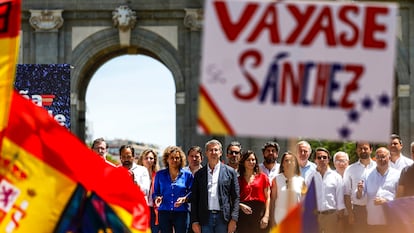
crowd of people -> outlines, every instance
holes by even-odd
[[[360,141],[355,143],[357,161],[351,164],[349,156],[345,151],[338,151],[332,156],[328,149],[321,147],[313,149],[308,141],[299,141],[296,145],[296,152],[288,151],[283,153],[278,164],[280,149],[279,143],[272,141],[266,142],[262,148],[262,164],[254,151],[243,148],[239,142],[233,141],[226,148],[226,163],[222,157],[223,147],[220,141],[213,139],[205,143],[204,150],[199,146],[193,146],[185,153],[179,146],[168,146],[160,156],[164,169],[159,168],[157,152],[151,149],[144,150],[140,155],[136,155],[132,146],[124,145],[119,148],[121,166],[129,171],[132,179],[140,188],[145,196],[150,209],[151,233],[243,233],[247,232],[264,233],[283,221],[290,209],[303,200],[311,183],[315,184],[316,196],[316,214],[320,233],[390,232],[383,206],[387,202],[401,197],[414,195],[414,184],[411,180],[414,176],[413,160],[402,154],[403,143],[398,135],[392,134],[388,146],[375,148],[371,142]],[[106,161],[106,151],[108,146],[102,137],[93,142],[92,149]],[[411,145],[411,156],[414,157],[414,141]],[[333,167],[329,166],[332,158]]]

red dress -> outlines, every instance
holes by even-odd
[[[270,188],[270,183],[266,174],[260,172],[259,174],[255,175],[254,180],[250,184],[246,181],[244,177],[239,176],[240,196],[240,202],[247,205],[252,208],[253,213],[247,216],[240,208],[239,212],[239,216],[237,232],[240,233],[249,233],[253,232],[262,233],[267,233],[269,229],[260,229],[260,221],[265,214],[266,202],[266,188]]]

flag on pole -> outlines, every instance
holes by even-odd
[[[384,210],[387,222],[390,226],[390,229],[392,229],[396,232],[401,233],[408,233],[413,231],[414,227],[414,196],[407,196],[409,197],[404,197],[396,199],[392,201],[386,202],[384,205]]]
[[[270,230],[270,233],[318,233],[319,231],[318,222],[316,212],[317,207],[316,200],[316,192],[314,180],[312,179],[304,200],[291,209],[282,222],[277,225]]]
[[[4,198],[0,202],[0,232],[31,232],[32,228],[39,232],[52,232],[56,228],[56,232],[68,232],[66,227],[61,223],[70,222],[66,226],[92,221],[88,227],[99,227],[94,231],[107,230],[102,232],[119,232],[114,229],[129,229],[121,232],[149,232],[149,211],[142,191],[133,183],[126,169],[111,166],[95,154],[65,128],[61,126],[42,108],[35,105],[15,92],[12,97],[9,121],[4,131],[2,147],[0,153],[0,197]],[[84,187],[84,191],[79,191],[80,186]],[[90,231],[71,231],[75,232],[92,232]]]
[[[149,211],[142,191],[133,183],[126,169],[110,166],[81,142],[64,127],[60,126],[43,108],[37,106],[13,91],[13,87],[16,65],[21,0],[0,0],[0,183],[0,232],[12,233],[42,232],[103,232],[126,232],[137,233],[150,232],[149,225]]]

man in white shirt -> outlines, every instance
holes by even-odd
[[[275,176],[279,173],[280,164],[278,162],[277,164],[278,154],[280,150],[280,147],[278,143],[273,141],[269,141],[264,144],[262,148],[262,152],[264,160],[259,166],[260,170],[268,176],[270,182],[272,181]]]
[[[327,149],[320,147],[315,150],[315,161],[317,167],[315,171],[311,171],[306,182],[307,186],[309,186],[313,178],[315,182],[318,214],[319,232],[328,233],[337,233],[338,219],[343,218],[345,206],[344,203],[344,187],[342,177],[336,172],[329,168],[330,153]]]
[[[205,144],[205,153],[208,161],[205,166],[195,173],[192,187],[191,208],[191,225],[194,233],[208,232],[215,233],[222,233],[235,232],[236,230],[239,212],[240,193],[237,172],[231,167],[220,162],[220,158],[222,155],[222,145],[217,139],[212,139]]]
[[[400,136],[396,134],[392,134],[390,138],[391,138],[390,144],[388,146],[391,155],[390,162],[390,167],[394,168],[400,171],[405,167],[413,164],[413,160],[405,156],[401,153],[403,146],[402,140],[401,140]]]
[[[390,153],[388,149],[384,147],[381,147],[376,150],[375,154],[377,167],[363,177],[363,179],[358,183],[357,192],[357,198],[359,199],[367,197],[367,211],[368,215],[367,220],[369,233],[390,233],[382,205],[387,202],[395,199],[397,190],[397,187],[400,175],[400,171],[390,167]]]
[[[376,163],[371,159],[371,156],[373,148],[373,144],[367,142],[361,141],[356,143],[356,153],[359,159],[359,160],[349,166],[345,171],[343,178],[345,186],[344,195],[344,199],[348,214],[348,221],[352,228],[352,232],[359,233],[365,233],[367,228],[367,220],[366,199],[357,199],[356,194],[358,182],[362,179],[363,175],[367,173],[376,167]]]
[[[121,163],[124,168],[128,169],[132,179],[133,179],[134,183],[138,185],[143,193],[144,193],[144,197],[147,199],[150,189],[151,179],[149,175],[148,171],[144,166],[138,165],[134,162],[135,153],[135,149],[130,145],[122,145],[119,150]]]

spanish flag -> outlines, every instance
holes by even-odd
[[[127,232],[138,233],[149,232],[149,211],[143,193],[134,183],[125,169],[114,167],[108,164],[88,148],[65,128],[61,126],[42,108],[37,106],[13,91],[13,84],[15,73],[17,52],[18,36],[20,17],[20,0],[0,0],[0,183],[0,232],[11,232],[20,233],[35,232],[39,233],[60,232],[70,233],[81,232]]]
[[[19,42],[20,16],[21,0],[0,0],[0,132],[4,129],[7,123],[8,114],[13,87],[14,79],[16,70],[17,54]]]
[[[319,231],[318,222],[316,212],[317,208],[316,199],[316,190],[313,178],[310,184],[304,200],[293,207],[291,209],[282,222],[270,230],[270,233],[318,233]]]

